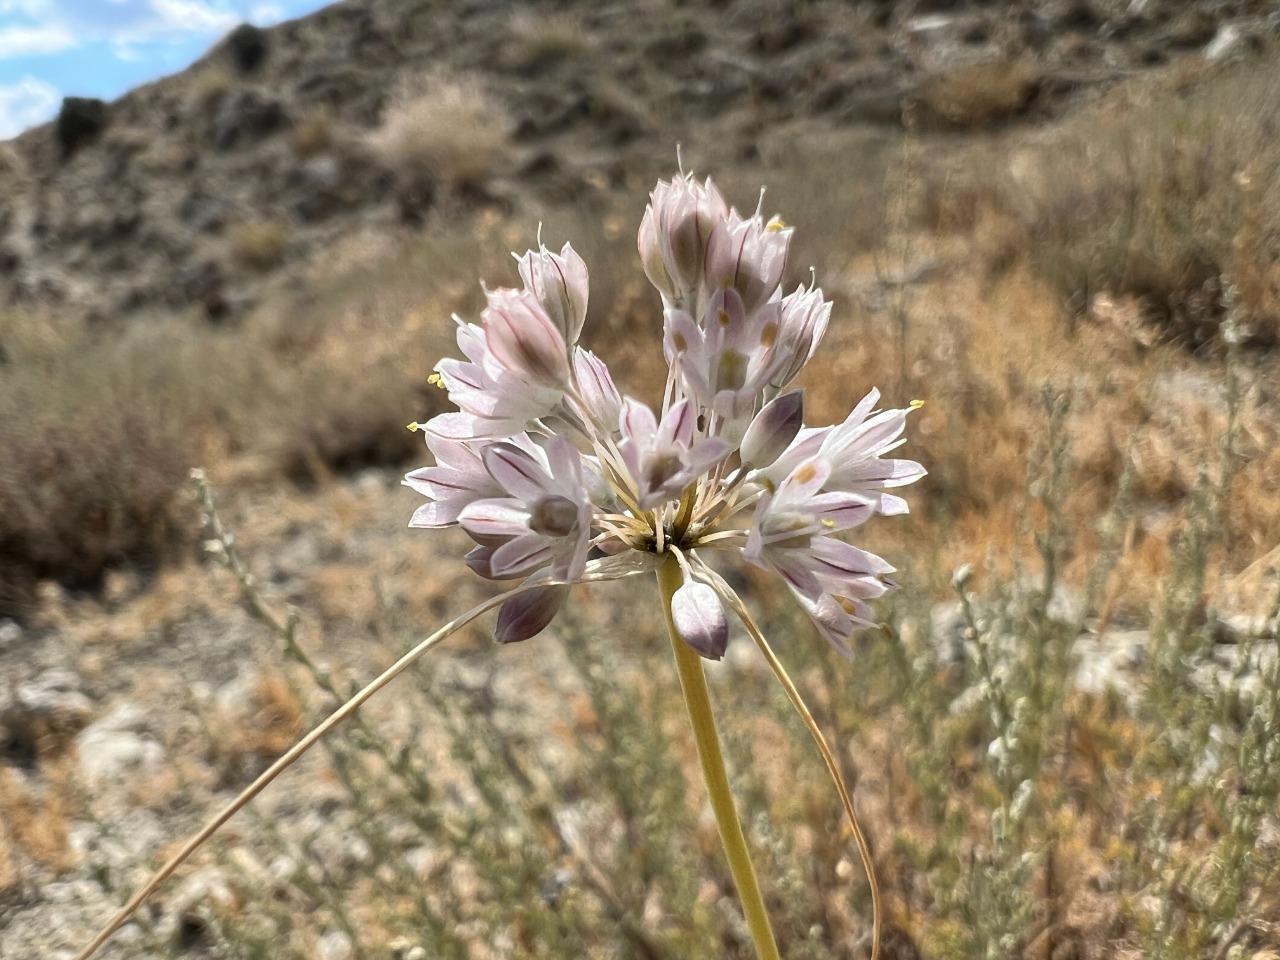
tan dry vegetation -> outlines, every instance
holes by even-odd
[[[9,769],[0,768],[0,895],[14,891],[19,882],[19,862],[29,860],[44,865],[58,873],[70,869],[77,861],[70,842],[70,818],[75,809],[76,785],[69,763],[54,763],[49,783],[38,784]]]
[[[1032,262],[1077,314],[1089,309],[1096,295],[1133,296],[1159,335],[1195,348],[1214,338],[1232,297],[1246,336],[1270,345],[1277,341],[1280,253],[1274,224],[1280,221],[1280,118],[1276,111],[1280,79],[1272,57],[1237,65],[1183,68],[1121,87],[1032,139],[1010,136],[976,148],[959,164],[933,173],[925,190],[925,221],[945,230],[997,219],[1006,235],[1014,222],[1020,227]],[[1012,238],[997,243],[993,262],[1005,261]]]
[[[447,77],[437,74],[406,84],[386,112],[382,126],[375,136],[374,145],[386,164],[406,186],[425,178],[435,185],[455,191],[477,186],[485,180],[505,139],[505,122],[501,109],[484,91],[477,79]]]
[[[957,128],[980,128],[1006,121],[1022,112],[1035,94],[1039,78],[1034,68],[1021,61],[1000,60],[962,66],[945,71],[927,81],[917,95],[925,121]]]
[[[578,20],[568,15],[548,15],[544,10],[513,18],[513,37],[510,45],[513,68],[530,75],[545,73],[563,63],[570,63],[588,53],[592,43]]]
[[[1248,743],[1251,703],[1222,690],[1202,696],[1174,658],[1150,666],[1144,700],[1069,691],[1068,626],[1035,611],[1044,537],[1062,579],[1083,593],[1113,531],[1118,556],[1087,617],[1152,628],[1144,657],[1163,657],[1157,615],[1182,586],[1200,591],[1190,604],[1265,613],[1276,594],[1274,545],[1280,538],[1280,449],[1272,354],[1191,354],[1180,340],[1142,339],[1144,305],[1123,284],[1082,318],[1065,308],[1034,227],[1061,198],[1096,189],[1094,167],[1063,167],[1039,213],[1026,215],[996,164],[988,180],[924,185],[925,227],[907,217],[921,176],[934,176],[928,144],[875,144],[859,155],[834,142],[809,167],[765,150],[759,167],[722,178],[739,208],[754,206],[749,182],[782,180],[765,202],[799,227],[792,285],[811,261],[837,306],[827,343],[807,375],[810,423],[831,422],[874,384],[891,406],[920,398],[905,452],[930,468],[929,481],[908,491],[915,514],[905,523],[872,522],[858,540],[897,562],[907,588],[882,610],[896,635],[862,637],[856,670],[828,658],[780,586],[749,570],[743,588],[842,753],[867,820],[899,955],[964,960],[997,943],[1024,957],[1145,955],[1197,958],[1218,949],[1236,913],[1278,917],[1274,866],[1242,854],[1256,826],[1244,798],[1263,795],[1266,772],[1229,759],[1219,782],[1193,775],[1221,724]],[[630,921],[662,938],[670,956],[745,956],[746,947],[719,915],[728,887],[700,791],[647,583],[584,589],[551,636],[494,653],[477,626],[371,710],[383,737],[342,739],[305,773],[333,802],[330,833],[359,839],[366,853],[325,853],[286,816],[254,824],[262,844],[292,851],[309,867],[283,878],[237,866],[234,896],[210,904],[223,932],[264,956],[313,956],[320,929],[355,929],[373,951],[402,936],[439,946],[441,956],[480,960],[502,936],[530,955],[643,955]],[[463,609],[488,589],[456,563],[466,538],[401,530],[414,501],[381,473],[351,479],[344,470],[426,458],[403,424],[444,408],[424,377],[438,356],[453,352],[449,312],[476,319],[479,275],[492,285],[515,282],[504,248],[530,245],[530,228],[488,220],[466,238],[426,237],[385,258],[335,250],[305,295],[272,298],[234,330],[201,329],[168,344],[158,407],[184,410],[215,482],[227,486],[225,517],[269,604],[304,610],[302,649],[337,675],[292,661],[279,649],[249,712],[232,717],[234,758],[266,759],[314,706],[293,685],[327,697],[386,662],[427,626]],[[823,960],[865,947],[868,899],[828,785],[780,695],[758,667],[730,659],[716,674],[727,743],[786,955]],[[653,400],[661,381],[655,297],[645,289],[631,245],[640,205],[630,196],[615,209],[574,211],[548,223],[547,238],[572,237],[594,274],[587,342],[610,362],[627,390]],[[164,635],[195,615],[231,617],[231,578],[187,559],[150,589],[105,608],[94,597],[51,600],[44,614],[101,661],[157,624]],[[972,663],[941,664],[932,648],[931,608],[960,564],[972,564],[980,607],[965,631],[1000,648],[1000,685]],[[1203,582],[1183,570],[1221,461],[1229,375],[1240,378],[1234,477]],[[77,335],[36,323],[23,329],[17,370],[33,370],[73,354]],[[1012,774],[992,760],[1000,689],[1020,707]],[[1012,841],[992,840],[996,817],[1013,818],[1021,777],[1031,786]],[[1276,946],[1273,926],[1241,932],[1258,952]],[[1052,140],[1026,147],[1028,163],[1053,164]],[[435,793],[414,795],[413,763],[424,763]],[[546,892],[561,869],[573,878],[564,894]],[[276,482],[284,473],[312,480],[303,491]],[[1250,894],[1247,910],[1222,899],[1233,889]],[[1069,124],[1051,134],[1078,145],[1081,131]],[[1071,249],[1102,227],[1084,219]],[[1167,643],[1206,645],[1193,629]],[[1239,172],[1226,163],[1204,168],[1218,178]],[[184,680],[169,669],[163,690],[177,691]],[[853,159],[833,181],[832,157]],[[569,808],[572,832],[554,818]],[[1115,505],[1126,475],[1129,501]]]
[[[334,121],[330,112],[324,108],[316,108],[296,125],[293,131],[293,150],[299,157],[308,158],[328,150],[334,144]]]
[[[230,253],[240,263],[258,270],[266,270],[280,263],[289,245],[290,231],[286,224],[272,220],[260,220],[233,224],[227,230],[227,242]]]

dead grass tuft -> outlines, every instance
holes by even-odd
[[[232,256],[242,264],[260,270],[266,270],[279,264],[283,258],[289,244],[290,230],[285,224],[272,220],[261,220],[240,223],[230,226],[227,231],[227,243]]]
[[[102,344],[65,330],[45,317],[12,315],[4,319],[3,335],[11,357],[0,390],[0,515],[0,610],[21,611],[33,600],[36,580],[49,577],[74,586],[94,586],[110,566],[123,563],[154,564],[183,541],[187,527],[179,494],[195,454],[186,422],[186,383],[168,378],[173,371],[163,360],[149,355],[154,345],[142,337]],[[168,403],[156,399],[172,389]]]
[[[64,775],[58,774],[53,784],[37,784],[0,765],[0,893],[10,892],[20,885],[26,864],[36,864],[61,872],[75,865],[75,854],[71,845],[68,798],[73,795]]]
[[[476,81],[434,76],[402,91],[388,108],[374,143],[387,165],[406,186],[424,179],[445,188],[457,191],[476,187],[486,180],[505,141],[503,113]]]
[[[560,64],[578,59],[590,51],[591,43],[579,22],[567,16],[549,16],[541,11],[537,14],[520,18],[515,25],[515,36],[511,45],[513,69],[530,76],[541,74]]]
[[[293,150],[299,157],[308,158],[328,150],[332,146],[334,139],[332,114],[326,108],[316,108],[293,128]]]
[[[1025,110],[1036,92],[1039,80],[1037,72],[1029,65],[1020,61],[995,61],[968,65],[945,71],[932,78],[923,85],[918,95],[926,121],[956,128],[969,129],[991,126],[1009,119]]]
[[[1280,337],[1280,161],[1274,104],[1280,95],[1280,72],[1269,62],[1255,62],[1208,75],[1184,89],[1126,87],[1093,111],[1073,119],[1043,144],[1017,152],[999,188],[1005,204],[1028,232],[1035,264],[1076,311],[1083,311],[1098,292],[1137,296],[1165,336],[1194,347],[1214,337],[1225,312],[1224,283],[1234,287],[1244,319],[1256,341],[1274,344]]]

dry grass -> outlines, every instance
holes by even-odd
[[[456,191],[478,186],[488,178],[505,140],[503,113],[475,80],[432,76],[403,91],[387,109],[374,143],[383,160],[404,185],[410,186],[423,178],[440,187]]]
[[[304,731],[304,708],[297,689],[282,671],[270,668],[258,672],[251,685],[235,703],[221,704],[213,717],[209,718],[210,746],[208,760],[229,783],[241,783],[255,776],[293,745]]]
[[[21,864],[33,862],[57,872],[68,870],[74,865],[76,858],[70,843],[70,819],[75,787],[74,778],[64,765],[54,769],[48,783],[36,784],[16,772],[0,767],[0,895],[13,892],[19,883]]]
[[[328,150],[334,143],[333,119],[331,113],[326,108],[316,108],[293,128],[293,150],[299,157],[308,158]]]
[[[1018,61],[994,61],[964,66],[943,72],[927,81],[917,94],[926,121],[960,129],[986,127],[1007,120],[1023,111],[1035,94],[1038,82],[1037,72],[1028,64]]]
[[[514,36],[510,45],[513,68],[528,75],[541,74],[563,63],[570,63],[585,56],[591,49],[590,40],[579,22],[567,16],[547,15],[544,10],[538,13],[518,18],[514,26]]]
[[[1280,148],[1273,105],[1280,94],[1280,73],[1268,58],[1219,69],[1185,67],[1156,79],[1125,86],[1030,144],[1007,141],[967,156],[962,167],[935,174],[925,194],[925,221],[945,229],[966,228],[994,214],[1002,218],[1002,231],[1017,222],[1034,265],[1077,314],[1088,310],[1099,293],[1137,298],[1146,321],[1162,336],[1196,348],[1214,338],[1227,309],[1228,287],[1234,291],[1237,312],[1252,340],[1271,346],[1280,336],[1280,244],[1275,225],[1280,219]]]
[[[76,332],[62,330],[47,318],[12,313],[4,318],[3,338],[10,358],[0,389],[0,500],[0,609],[17,610],[31,603],[36,580],[49,576],[80,587],[96,584],[110,565],[124,563],[154,564],[170,553],[185,527],[177,493],[195,456],[186,418],[193,412],[177,370],[164,357],[175,341],[143,334],[112,343],[95,342]],[[169,406],[152,403],[156,394],[169,394],[174,402]]]
[[[227,229],[227,242],[230,253],[240,263],[258,270],[266,270],[278,265],[286,253],[290,238],[290,231],[287,225],[273,220],[260,220],[233,224]]]

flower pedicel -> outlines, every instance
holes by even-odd
[[[821,733],[742,602],[705,559],[710,552],[731,553],[778,574],[824,638],[847,657],[854,630],[874,625],[868,603],[895,588],[888,562],[837,537],[874,516],[906,513],[906,502],[889,491],[923,476],[920,464],[887,456],[901,444],[908,409],[875,410],[879,393],[871,390],[840,425],[805,427],[803,391],[787,389],[816,349],[828,324],[831,305],[813,284],[784,295],[780,284],[793,231],[776,218],[744,217],[728,207],[713,183],[682,175],[655,187],[638,232],[643,269],[663,299],[663,348],[669,371],[659,408],[619,394],[604,362],[577,343],[587,317],[588,270],[568,244],[557,255],[544,246],[517,259],[523,288],[489,290],[480,325],[457,320],[461,359],[442,360],[432,378],[458,409],[419,425],[436,464],[409,473],[404,482],[427,498],[409,521],[414,528],[461,527],[475,543],[465,562],[483,578],[520,582],[430,636],[284,756],[170,862],[83,954],[86,958],[191,851],[307,748],[430,647],[484,611],[499,605],[496,638],[501,644],[530,639],[553,622],[574,583],[656,573],[712,805],[757,952],[762,959],[779,957],[729,790],[707,694],[701,659],[720,659],[728,643],[727,607],[743,622],[808,725],[833,776],[871,878],[878,947],[879,907],[867,852],[847,791]]]

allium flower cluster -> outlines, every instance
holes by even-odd
[[[550,624],[575,581],[613,579],[656,568],[670,554],[678,559],[685,581],[672,600],[672,616],[680,636],[706,658],[720,658],[726,645],[725,583],[704,562],[707,551],[737,551],[748,563],[777,572],[827,640],[847,655],[851,632],[872,623],[867,603],[894,588],[889,563],[837,537],[876,515],[906,513],[906,502],[888,491],[923,476],[920,464],[887,456],[899,445],[909,409],[875,410],[880,395],[873,389],[840,425],[805,427],[803,391],[787,389],[815,351],[827,327],[832,306],[812,283],[784,295],[781,283],[793,231],[779,220],[740,216],[710,182],[683,175],[655,187],[638,232],[642,268],[662,298],[667,383],[658,408],[619,394],[605,362],[577,344],[588,312],[588,271],[568,244],[557,254],[543,246],[518,258],[522,288],[490,290],[478,325],[458,320],[457,343],[465,359],[443,359],[433,378],[457,408],[420,425],[436,464],[409,473],[404,482],[428,498],[409,523],[416,527],[460,526],[475,543],[466,561],[477,574],[496,580],[524,579],[529,588],[501,607],[496,633],[500,643],[527,639]]]

